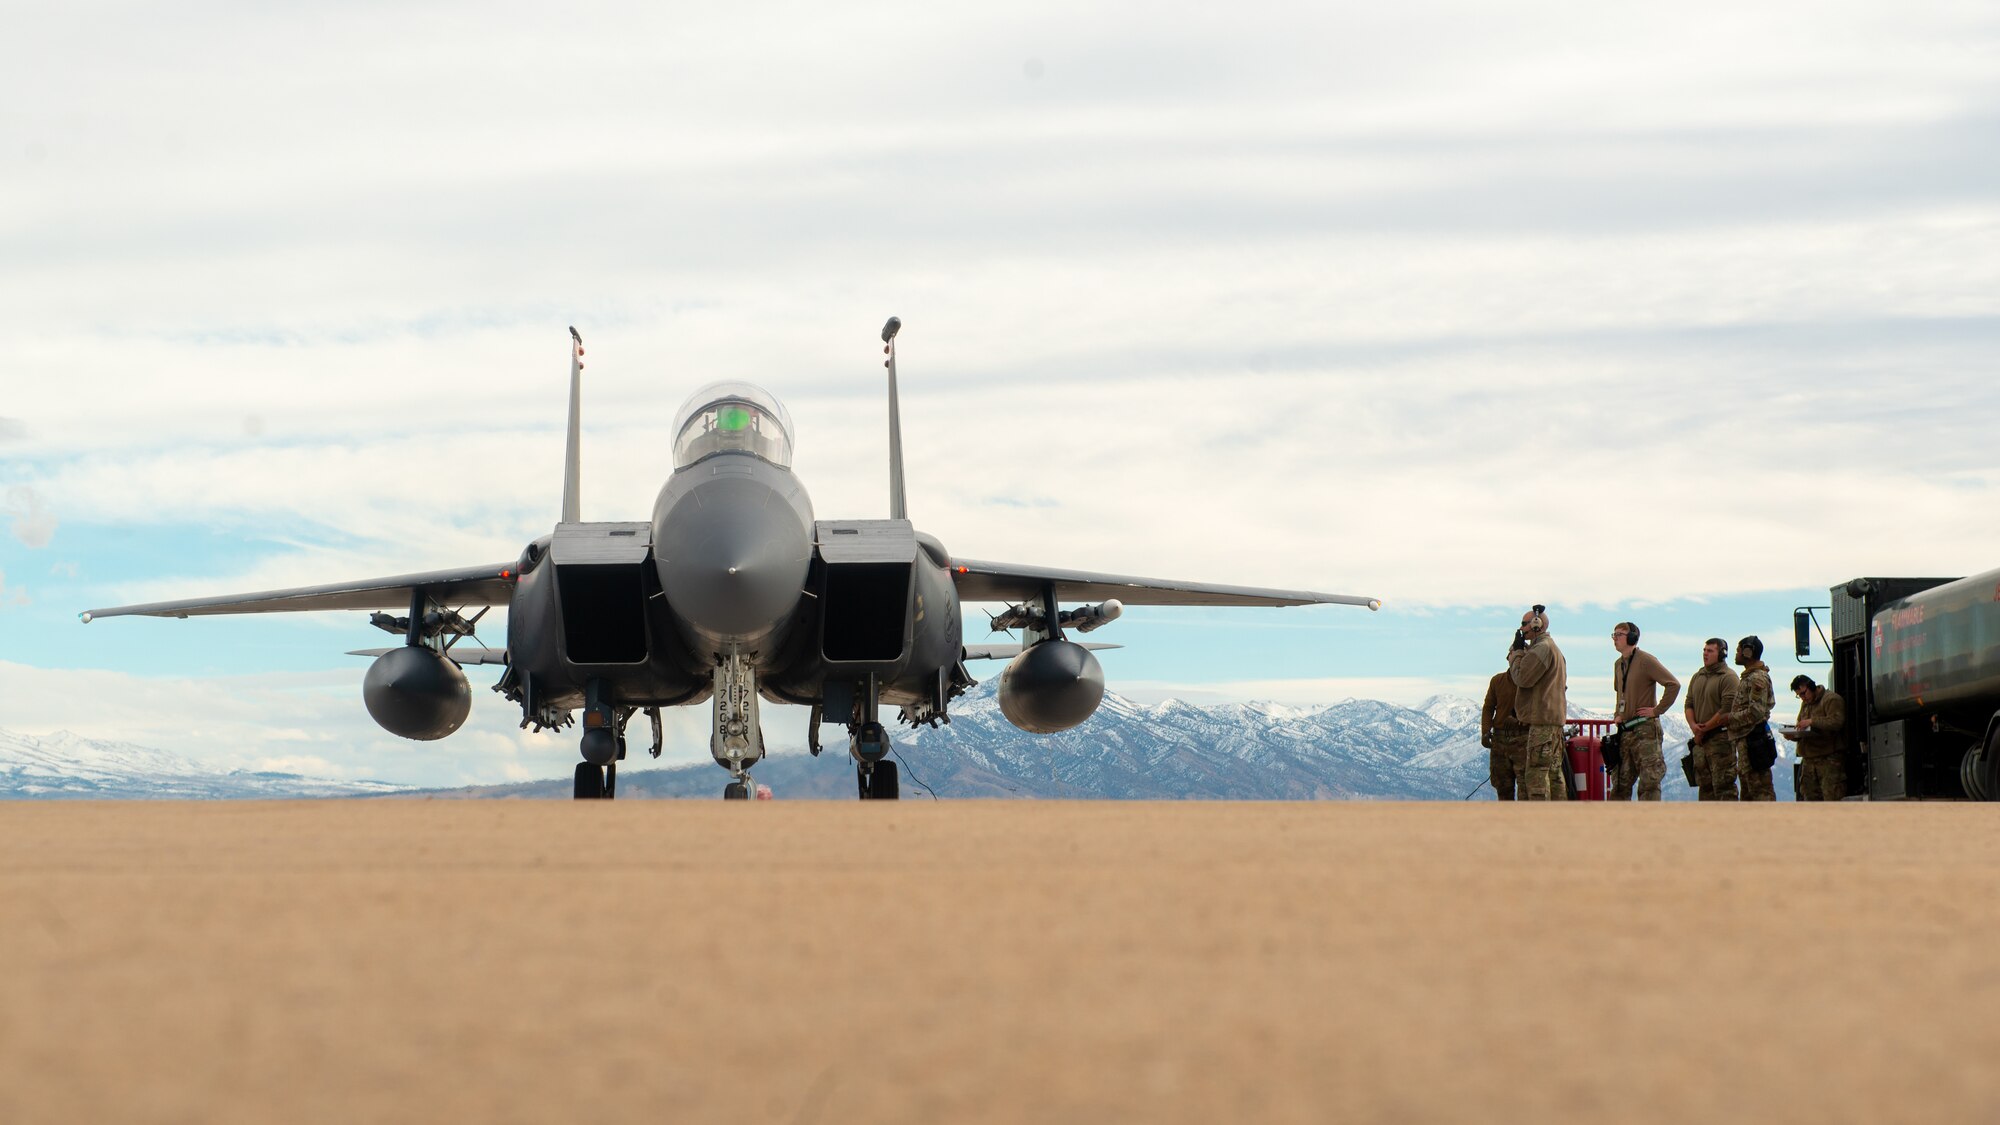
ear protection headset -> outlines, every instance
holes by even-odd
[[[1636,624],[1628,623],[1625,626],[1628,643],[1634,646],[1638,645],[1641,634],[1640,628]]]

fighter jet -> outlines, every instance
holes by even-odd
[[[170,617],[361,609],[401,644],[353,653],[374,658],[363,679],[363,702],[378,725],[406,739],[435,740],[454,733],[470,714],[471,696],[464,665],[499,665],[496,691],[521,708],[521,727],[557,731],[581,719],[575,798],[613,799],[630,721],[642,712],[650,719],[653,757],[662,749],[660,708],[711,703],[711,756],[730,773],[725,799],[753,796],[749,772],[767,751],[759,700],[809,706],[808,745],[816,756],[823,722],[845,726],[860,799],[897,799],[900,780],[882,713],[890,705],[910,727],[947,721],[949,704],[974,683],[967,661],[1005,658],[996,696],[1005,718],[1024,731],[1047,734],[1072,729],[1095,713],[1106,685],[1094,644],[1071,640],[1119,617],[1125,605],[1266,606],[1341,604],[1380,608],[1376,598],[1143,578],[961,558],[912,524],[906,510],[895,349],[900,320],[890,317],[881,334],[887,372],[890,473],[890,519],[820,520],[791,465],[795,430],[785,407],[763,387],[725,381],[697,389],[677,411],[671,433],[674,466],[646,522],[586,522],[579,511],[582,337],[570,328],[570,395],[561,520],[514,560],[344,583],[88,610],[81,620],[127,615]],[[1006,605],[991,621],[995,630],[1020,630],[1020,644],[965,644],[962,611],[968,601]],[[505,648],[476,646],[476,622],[492,606],[508,606]]]

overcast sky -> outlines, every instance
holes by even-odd
[[[879,324],[900,314],[912,518],[964,556],[1378,595],[1384,611],[1136,611],[1104,633],[1113,688],[1144,697],[1418,700],[1481,689],[1524,602],[1554,605],[1584,705],[1608,705],[1609,624],[1631,616],[1684,675],[1705,635],[1760,632],[1782,649],[1791,609],[1854,574],[1967,574],[2000,565],[1992,427],[2000,402],[2000,10],[1989,3],[1818,3],[1004,6],[969,16],[935,4],[681,6],[86,4],[13,13],[0,97],[0,729],[123,738],[219,761],[428,782],[561,774],[573,740],[526,737],[477,669],[474,721],[445,744],[402,744],[367,723],[353,649],[379,640],[359,617],[76,624],[80,608],[511,559],[557,515],[568,324],[587,338],[585,518],[644,518],[667,471],[669,415],[696,384],[745,377],[781,396],[798,426],[798,469],[822,518],[887,514]],[[675,753],[692,753],[707,718],[677,727]]]

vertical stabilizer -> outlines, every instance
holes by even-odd
[[[572,325],[569,330],[573,342],[571,360],[569,408],[561,523],[580,523],[580,374],[583,367],[582,357],[584,350],[580,335]]]
[[[890,477],[890,518],[898,520],[907,520],[899,407],[894,340],[901,326],[900,318],[892,316],[886,323],[882,331],[888,376]]]

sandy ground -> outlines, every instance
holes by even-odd
[[[340,801],[272,804],[0,804],[0,1122],[680,1121],[2000,1120],[2000,819],[1983,806],[1502,806],[1495,804],[666,803]]]

